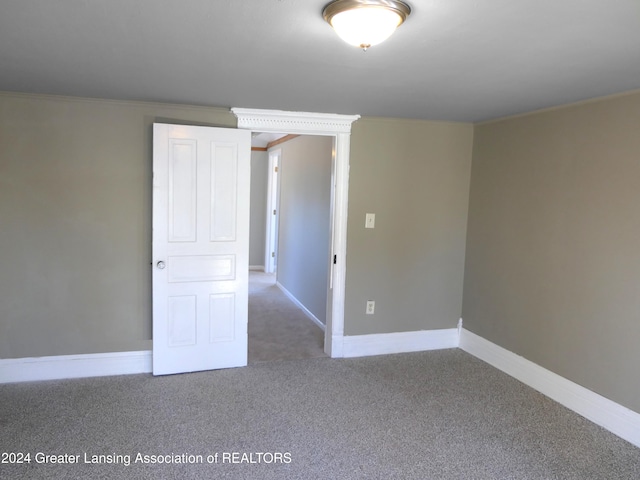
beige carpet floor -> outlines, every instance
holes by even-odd
[[[446,350],[350,359],[323,358],[260,363],[241,368],[159,377],[150,374],[0,385],[0,452],[31,453],[32,463],[0,463],[0,479],[5,480],[166,480],[640,480],[640,450],[501,372],[462,351]],[[62,464],[44,459],[42,455],[76,455],[80,463]],[[85,454],[89,460],[102,454],[106,460],[85,464]]]
[[[323,349],[324,341],[324,331],[320,328],[277,287],[275,275],[267,274],[263,272],[251,271],[249,283],[249,316],[248,333],[249,341],[248,358],[249,364],[271,361],[301,359],[322,357],[326,356]]]

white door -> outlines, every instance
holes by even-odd
[[[242,366],[247,364],[247,338],[250,147],[250,132],[242,130],[162,124],[154,124],[153,175],[153,246],[152,250],[153,310],[153,374],[157,375]]]

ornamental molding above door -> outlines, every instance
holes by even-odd
[[[264,132],[281,132],[305,134],[326,135],[341,133],[350,133],[352,123],[360,118],[360,115],[348,115],[302,112],[294,112],[275,110],[268,110],[237,108],[231,108],[231,112],[238,118],[238,128]]]

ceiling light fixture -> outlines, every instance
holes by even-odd
[[[380,43],[390,36],[398,26],[402,24],[411,13],[411,8],[405,2],[392,0],[335,0],[324,8],[323,17],[343,40],[352,45],[360,47],[365,51],[370,47]]]

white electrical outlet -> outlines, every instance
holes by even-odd
[[[368,300],[366,304],[366,314],[369,315],[373,315],[375,311],[375,301],[371,300]]]

